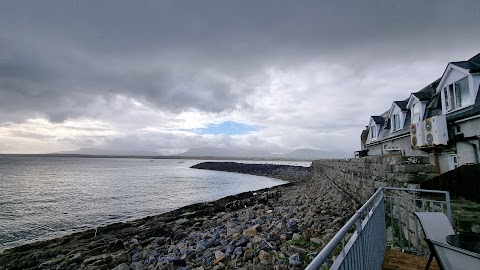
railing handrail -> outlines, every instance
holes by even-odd
[[[447,205],[447,216],[451,223],[453,223],[451,213],[450,196],[449,191],[436,190],[420,189],[399,188],[394,187],[380,187],[380,189],[389,190],[407,191],[414,192],[434,193],[445,194],[445,201],[447,202],[446,207]]]
[[[319,269],[325,260],[329,257],[331,253],[342,240],[344,236],[348,233],[350,229],[361,217],[361,213],[366,210],[369,206],[379,194],[383,192],[383,188],[379,188],[360,209],[356,211],[356,212],[347,222],[335,235],[323,249],[319,253],[305,269],[306,270],[310,270]]]
[[[452,221],[451,217],[450,200],[449,192],[447,191],[434,190],[416,189],[407,188],[385,187],[380,187],[354,214],[317,255],[312,261],[305,269],[308,270],[312,270],[319,269],[325,261],[330,255],[337,246],[337,245],[341,243],[344,238],[350,230],[351,227],[358,222],[362,218],[362,213],[370,207],[370,206],[380,194],[384,197],[384,190],[391,190],[402,191],[415,192],[432,193],[445,194],[445,201],[447,205],[447,215],[451,222]],[[361,228],[357,228],[357,231],[361,230]]]
[[[407,191],[419,192],[432,193],[449,193],[448,191],[436,190],[418,189],[406,188],[388,187],[380,187],[380,189],[392,190]]]

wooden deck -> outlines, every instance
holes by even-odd
[[[383,266],[383,270],[417,270],[424,269],[428,261],[428,258],[421,257],[402,252],[395,250],[387,250],[385,254],[384,262]],[[434,258],[430,267],[431,270],[440,270],[439,266]]]

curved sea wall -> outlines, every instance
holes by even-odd
[[[273,177],[289,181],[289,184],[255,192],[248,192],[207,203],[191,205],[168,213],[129,222],[115,224],[50,240],[22,246],[7,250],[0,254],[0,269],[198,269],[303,269],[316,254],[331,238],[351,215],[357,206],[350,196],[346,196],[328,181],[312,172],[310,168],[280,165],[245,164],[229,163],[203,163],[195,168],[221,170]]]
[[[204,162],[193,166],[191,168],[221,171],[241,173],[262,176],[266,176],[283,180],[287,181],[293,184],[296,183],[308,181],[311,177],[311,167],[294,166],[286,165],[262,164],[248,164],[233,162]]]

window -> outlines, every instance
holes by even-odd
[[[370,135],[371,140],[375,140],[377,137],[377,126],[371,126],[370,129],[370,134],[371,136]]]
[[[418,102],[414,104],[412,108],[412,123],[416,123],[421,121],[421,107],[422,107],[420,102]]]
[[[393,115],[392,121],[393,127],[393,131],[396,131],[401,129],[402,127],[401,121],[401,117],[400,113]]]
[[[445,111],[451,111],[463,107],[468,103],[469,95],[468,81],[468,77],[466,77],[452,84],[450,84],[444,87],[443,92],[445,104]]]

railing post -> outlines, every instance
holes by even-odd
[[[357,239],[361,239],[362,238],[362,230],[361,211],[357,211],[355,212],[359,214],[359,218],[355,221],[357,235],[358,237]],[[364,253],[364,249],[363,244],[362,247],[359,249],[358,250],[360,254],[360,256],[358,256],[359,261],[360,259],[359,265],[359,269],[365,269],[364,266],[364,257],[365,259]],[[359,243],[361,244],[363,243],[361,240],[360,241]]]
[[[453,224],[453,222],[451,214],[450,196],[450,195],[448,191],[446,191],[445,196],[446,198],[447,212],[448,219],[451,221],[449,222]]]
[[[361,212],[357,211],[355,212],[358,213],[360,216],[360,218],[356,220],[355,224],[356,226],[356,230],[359,235],[361,232]]]

